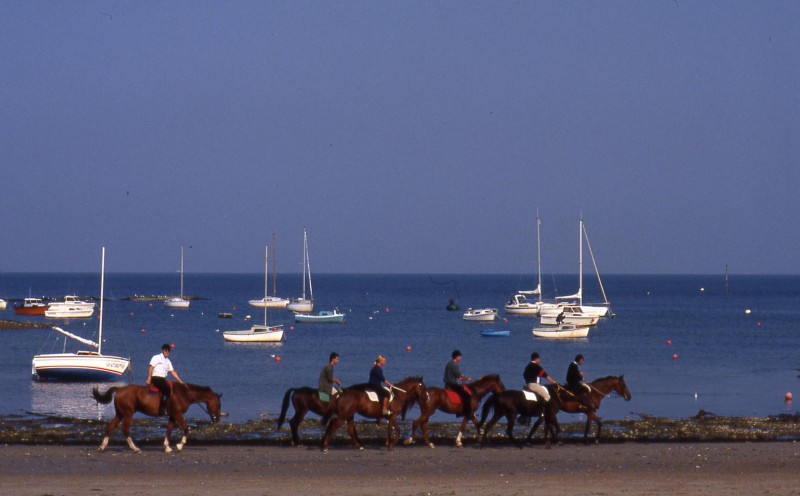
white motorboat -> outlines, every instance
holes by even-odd
[[[286,307],[289,310],[296,313],[308,313],[312,312],[314,303],[313,296],[313,289],[311,281],[311,276],[310,263],[308,251],[307,231],[304,226],[303,280],[302,278],[302,297],[292,299]],[[308,281],[309,298],[306,298],[306,276]]]
[[[597,316],[586,314],[581,311],[581,307],[577,305],[563,305],[549,308],[542,313],[540,320],[542,325],[546,325],[555,326],[561,324],[569,324],[581,326],[590,326],[596,324],[599,319]]]
[[[589,330],[589,326],[578,326],[570,324],[562,324],[564,325],[553,327],[537,327],[532,329],[532,334],[537,337],[556,339],[575,338],[584,338],[588,336]]]
[[[0,298],[0,310],[5,310],[7,307],[7,301],[3,299]]]
[[[164,301],[164,306],[170,308],[175,308],[184,309],[189,308],[190,304],[190,300],[184,298],[184,248],[185,247],[181,246],[181,254],[180,277],[180,297],[171,297]]]
[[[102,354],[103,334],[104,263],[105,246],[102,251],[100,302],[98,336],[97,343],[66,331],[58,327],[53,327],[54,330],[66,336],[83,344],[96,348],[97,351],[79,351],[75,353],[41,354],[33,357],[32,364],[32,375],[40,380],[87,381],[102,381],[115,380],[130,370],[130,359]]]
[[[321,311],[316,314],[295,313],[295,322],[302,323],[343,323],[345,320],[345,315],[335,308],[333,311]]]
[[[488,308],[476,309],[468,308],[466,312],[463,315],[463,319],[467,321],[489,322],[494,321],[497,316],[498,309],[494,308]]]
[[[516,315],[523,315],[538,316],[540,312],[541,306],[541,302],[532,302],[527,299],[526,292],[520,292],[512,296],[512,299],[503,306],[506,313]]]
[[[275,326],[269,326],[267,320],[267,307],[265,304],[264,309],[264,325],[254,325],[249,329],[243,330],[223,331],[223,337],[225,341],[234,342],[261,342],[279,342],[283,340],[284,336],[283,326],[279,325]],[[268,246],[265,249],[265,272],[264,293],[266,300],[268,281]]]
[[[50,303],[44,313],[45,317],[52,318],[86,318],[91,317],[94,311],[95,303],[80,300],[76,295],[66,295],[64,300]]]

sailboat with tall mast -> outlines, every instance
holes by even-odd
[[[308,250],[307,231],[305,227],[304,228],[303,274],[302,287],[302,297],[293,299],[287,306],[288,310],[297,313],[310,313],[313,309],[313,289],[311,281],[311,271]],[[306,299],[306,278],[307,276],[308,283],[309,297]]]
[[[277,282],[277,262],[276,264],[277,254],[275,237],[275,233],[272,234],[273,254],[273,296],[268,296],[265,291],[265,297],[262,299],[257,299],[249,300],[249,305],[258,308],[262,308],[266,307],[271,308],[285,308],[290,302],[290,300],[286,298],[281,298],[277,296],[276,284]]]
[[[264,305],[264,325],[254,325],[248,330],[223,331],[223,337],[225,341],[234,342],[279,342],[283,340],[284,332],[282,325],[272,326],[268,326],[267,319],[267,306]],[[265,262],[264,293],[266,299],[268,288],[268,245],[265,249]]]
[[[190,306],[190,301],[184,298],[184,248],[182,244],[181,249],[180,280],[180,297],[172,297],[164,301],[164,306],[171,308],[178,308],[185,309]]]
[[[575,294],[556,297],[557,300],[564,301],[576,301],[581,313],[593,317],[604,317],[608,315],[610,303],[607,298],[591,247],[582,217],[579,221],[579,286],[578,290]],[[588,247],[604,302],[601,306],[583,305],[583,244],[584,238]]]
[[[537,316],[541,313],[542,303],[541,260],[540,237],[540,219],[537,211],[537,260],[538,282],[537,288],[533,290],[520,290],[503,306],[506,313],[514,315],[524,315]],[[535,302],[529,301],[527,297],[532,295],[538,297],[538,301]]]
[[[53,327],[53,329],[69,338],[96,349],[98,351],[80,351],[73,353],[40,354],[33,357],[32,364],[32,375],[40,380],[85,381],[103,381],[116,380],[125,373],[130,371],[130,359],[121,357],[102,354],[103,336],[104,277],[105,265],[105,246],[102,251],[98,340],[95,342],[64,330],[59,327]],[[66,339],[63,347],[66,349]]]

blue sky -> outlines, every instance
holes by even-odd
[[[260,272],[264,246],[276,232],[280,272],[300,271],[303,226],[308,226],[312,268],[316,272],[515,273],[535,270],[535,215],[541,215],[543,271],[569,274],[577,269],[578,218],[583,214],[600,270],[605,273],[721,273],[727,263],[732,273],[800,273],[800,232],[797,219],[800,128],[800,4],[793,2],[694,2],[668,1],[636,2],[0,2],[0,55],[1,271],[96,271],[99,246],[106,245],[108,271],[167,272],[178,268],[180,244],[186,245],[186,272]]]

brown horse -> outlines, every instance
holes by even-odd
[[[602,420],[597,414],[597,410],[587,408],[573,395],[567,390],[562,387],[551,384],[546,385],[554,401],[549,402],[549,408],[553,409],[555,414],[559,410],[569,413],[583,413],[587,415],[586,425],[583,440],[588,445],[588,436],[593,420],[597,426],[597,432],[594,443],[599,442]],[[614,392],[627,401],[631,401],[631,394],[624,380],[624,375],[618,376],[608,376],[594,380],[590,384],[592,398],[599,409],[602,399]],[[529,442],[532,438],[535,431],[542,422],[542,418],[538,418],[532,427],[528,437]],[[554,425],[556,437],[560,430],[557,421]]]
[[[322,450],[327,451],[330,440],[341,425],[347,423],[348,432],[356,448],[362,451],[363,447],[356,433],[354,418],[356,414],[366,417],[377,419],[384,418],[380,401],[371,401],[367,394],[363,389],[352,387],[346,389],[340,394],[333,398],[331,406],[323,418],[323,422],[328,421],[328,426],[322,440]],[[388,417],[386,444],[387,449],[392,449],[393,445],[399,440],[400,429],[397,423],[397,414],[404,414],[415,402],[419,402],[425,393],[426,389],[421,377],[407,377],[393,386],[393,397],[389,404],[390,413]],[[396,431],[393,439],[392,430]]]
[[[95,400],[104,404],[110,403],[113,397],[115,410],[115,417],[107,424],[105,434],[98,451],[103,452],[108,444],[109,438],[113,430],[122,422],[122,430],[130,449],[137,453],[141,451],[133,442],[130,433],[130,427],[133,414],[137,411],[150,416],[159,416],[160,393],[149,393],[147,386],[133,385],[128,385],[121,387],[111,387],[104,393],[100,393],[98,388],[94,387],[92,393]],[[192,403],[204,403],[213,423],[219,422],[221,414],[221,394],[217,394],[209,387],[183,383],[174,385],[167,404],[168,421],[166,436],[164,440],[164,450],[167,454],[172,451],[169,445],[170,435],[176,423],[183,429],[182,441],[175,446],[180,452],[186,443],[189,431],[184,415]]]
[[[409,445],[415,443],[415,435],[417,428],[421,426],[424,442],[433,449],[434,445],[429,439],[428,426],[428,419],[438,410],[451,414],[463,414],[464,406],[460,401],[455,403],[451,400],[447,390],[436,387],[428,387],[424,397],[419,401],[421,413],[420,417],[415,420],[412,426],[410,437],[405,440],[404,444]],[[499,393],[506,390],[498,374],[491,374],[482,377],[471,383],[465,384],[465,388],[472,392],[472,412],[475,412],[483,397],[490,392]],[[467,426],[468,418],[464,415],[456,441],[456,447],[463,447],[462,438]],[[473,413],[471,419],[481,435],[478,421]]]
[[[479,430],[484,430],[480,442],[481,448],[485,443],[490,431],[499,418],[505,416],[507,420],[507,434],[510,441],[516,444],[518,448],[523,448],[522,444],[513,436],[513,430],[518,413],[528,417],[539,417],[544,419],[545,425],[545,444],[548,449],[550,445],[549,435],[553,425],[557,425],[556,413],[558,409],[549,408],[549,403],[545,402],[544,398],[538,394],[530,392],[528,394],[534,395],[536,400],[527,400],[525,392],[518,390],[508,390],[489,396],[483,406],[481,420],[479,424]],[[488,415],[493,408],[494,414],[487,424],[486,422]],[[558,431],[553,430],[555,437]]]
[[[292,437],[292,446],[300,446],[299,430],[299,426],[305,416],[309,411],[321,416],[326,414],[331,403],[320,400],[318,390],[310,387],[303,387],[299,388],[291,388],[287,390],[284,396],[281,411],[277,425],[279,431],[285,421],[290,400],[296,414],[289,421]]]

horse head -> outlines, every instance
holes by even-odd
[[[620,375],[618,379],[619,379],[615,385],[615,391],[622,397],[627,401],[631,401],[631,394],[626,384],[624,379],[624,375]]]
[[[396,387],[402,390],[404,395],[401,413],[402,418],[404,419],[407,412],[413,405],[415,401],[419,402],[425,393],[426,387],[421,377],[417,376],[409,377],[397,383]]]
[[[481,397],[487,393],[492,392],[496,394],[505,391],[505,387],[500,378],[499,374],[488,374],[490,375],[483,376],[468,385],[475,393],[477,397]]]

